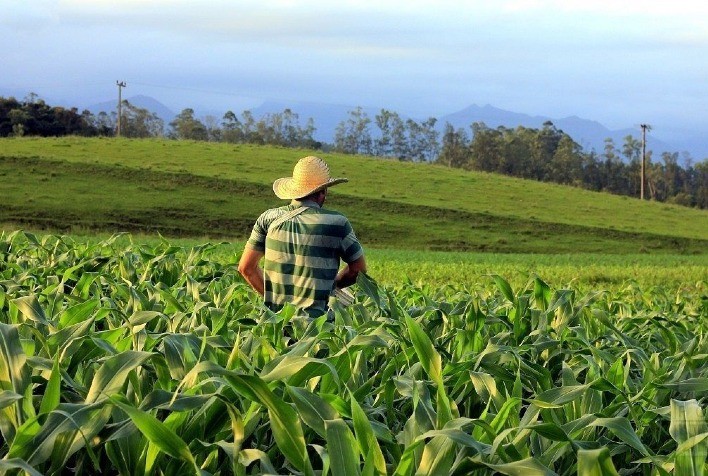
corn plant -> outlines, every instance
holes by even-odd
[[[514,290],[502,276],[494,275],[473,288],[422,289],[409,283],[385,288],[366,276],[360,277],[353,306],[335,305],[335,322],[305,320],[289,305],[277,313],[269,312],[236,272],[236,259],[213,259],[214,244],[185,248],[168,243],[119,245],[116,237],[96,243],[17,232],[0,236],[0,473],[13,474],[208,474],[401,475],[422,474],[595,475],[599,474],[706,475],[708,368],[708,302],[703,294],[669,294],[661,288],[643,290],[630,283],[621,291],[554,289],[534,275],[522,289]]]

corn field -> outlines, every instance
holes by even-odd
[[[355,304],[345,308],[335,302],[335,322],[301,320],[289,306],[277,314],[266,310],[236,270],[236,259],[227,262],[210,259],[211,244],[187,248],[168,244],[117,246],[115,237],[92,245],[64,237],[15,232],[0,237],[0,474],[238,475],[257,474],[350,475],[494,475],[706,475],[708,376],[708,299],[705,293],[668,294],[660,288],[642,289],[630,285],[618,292],[553,289],[537,276],[515,291],[502,276],[492,276],[477,291],[426,291],[409,284],[385,288],[364,275],[355,287]]]

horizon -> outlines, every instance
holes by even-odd
[[[433,116],[419,117],[408,116],[400,111],[389,110],[418,121],[434,117],[438,121],[436,127],[440,132],[448,121],[456,128],[461,127],[465,129],[480,121],[492,128],[502,126],[514,129],[518,126],[541,128],[543,122],[549,120],[559,129],[567,133],[588,153],[592,151],[601,152],[604,148],[604,140],[609,138],[614,141],[615,147],[620,148],[627,133],[637,140],[641,135],[641,129],[637,127],[627,127],[620,129],[611,129],[597,120],[573,115],[562,117],[551,117],[540,114],[530,114],[502,109],[490,104],[470,104],[438,117]],[[286,108],[297,114],[301,125],[310,118],[315,120],[316,139],[326,143],[332,143],[335,126],[347,118],[347,113],[360,105],[333,104],[311,101],[299,101],[287,102],[270,99],[266,99],[255,107],[242,110],[231,110],[238,116],[246,110],[253,112],[258,119],[265,114],[280,113]],[[679,154],[679,163],[701,162],[708,159],[708,144],[704,141],[682,141],[678,138],[661,137],[652,131],[648,137],[648,149],[659,161],[663,152]],[[174,109],[160,99],[146,94],[126,95],[124,89],[123,100],[130,101],[140,99],[131,103],[156,113],[164,120],[166,130],[170,121],[186,108],[192,109],[197,119],[205,121],[210,115],[219,121],[227,110],[210,109],[204,105],[193,104],[181,109]],[[0,87],[0,96],[13,96],[19,100],[26,99],[29,94],[34,94],[51,106],[74,107],[80,110],[88,109],[95,114],[99,112],[115,113],[118,98],[103,100],[85,101],[81,104],[47,98],[33,91],[29,92],[18,91],[14,94],[5,94]],[[473,118],[469,121],[462,123],[454,117],[469,111],[476,108],[480,113],[491,112],[494,118]],[[361,106],[372,121],[381,108]],[[304,114],[297,106],[308,108],[316,114]],[[333,118],[331,114],[333,108],[342,115]],[[158,103],[151,107],[146,101]],[[597,127],[603,130],[599,137]],[[169,112],[170,117],[159,114]],[[275,110],[273,106],[284,108]],[[375,126],[372,131],[376,136]]]

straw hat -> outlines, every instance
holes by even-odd
[[[293,177],[280,178],[273,183],[273,189],[276,196],[282,199],[298,199],[309,195],[331,186],[348,181],[346,178],[331,178],[329,168],[325,161],[315,156],[308,156],[299,160],[295,166],[293,172]]]

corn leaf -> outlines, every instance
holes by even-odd
[[[117,397],[110,397],[110,402],[118,407],[127,414],[133,423],[144,436],[153,444],[163,452],[175,458],[179,458],[188,462],[194,466],[195,462],[194,458],[186,443],[172,430],[152,415],[136,408]]]
[[[542,464],[536,458],[527,458],[520,460],[503,464],[485,464],[490,468],[495,470],[503,474],[511,476],[557,476],[557,474]]]
[[[708,440],[697,438],[708,431],[705,417],[700,406],[696,400],[681,401],[677,400],[671,400],[671,422],[669,428],[670,435],[679,445],[675,453],[676,474],[691,476],[703,476],[708,454]],[[686,445],[690,441],[695,442],[690,446]]]
[[[540,408],[560,408],[565,404],[576,400],[582,397],[591,385],[592,384],[586,384],[582,385],[571,385],[553,388],[536,395],[538,396],[530,401]]]
[[[454,440],[443,436],[435,436],[425,445],[420,462],[416,471],[416,475],[435,475],[444,476],[449,475],[455,459],[455,453],[456,445]]]
[[[623,417],[617,417],[613,418],[598,418],[589,425],[594,426],[599,426],[607,428],[625,443],[639,451],[643,456],[649,456],[650,453],[632,427],[628,419]]]
[[[16,470],[20,470],[24,471],[27,475],[32,476],[42,476],[42,473],[36,470],[30,465],[25,461],[19,458],[12,458],[10,459],[0,459],[0,473],[4,474],[8,474],[12,471]]]
[[[153,355],[152,353],[136,351],[126,351],[118,354],[107,359],[102,365],[96,373],[94,377],[86,398],[86,403],[92,403],[102,401],[118,392],[126,382],[129,373],[134,369],[139,366]]]
[[[67,308],[60,314],[58,319],[59,327],[62,328],[74,325],[87,320],[98,306],[100,305],[100,301],[96,299],[90,299]]]
[[[503,278],[499,275],[494,274],[492,276],[497,286],[502,293],[506,299],[512,303],[516,302],[515,295],[509,283]]]
[[[347,424],[341,419],[334,419],[324,421],[326,435],[327,449],[330,461],[333,476],[355,476],[360,474],[359,446]]]
[[[18,331],[18,326],[0,323],[0,390],[11,392],[6,398],[11,398],[11,394],[25,396],[30,382],[30,371],[26,363],[26,355],[22,347]],[[23,424],[25,416],[20,404],[14,405],[8,404],[0,410],[0,430],[7,441],[12,441],[17,427]]]
[[[12,300],[11,303],[28,319],[48,327],[52,327],[53,325],[48,319],[35,294],[32,295],[26,296]]]
[[[4,390],[0,392],[0,409],[2,409],[14,404],[14,403],[23,398],[22,396],[14,392],[8,390]]]
[[[606,446],[598,449],[591,449],[587,450],[581,449],[578,452],[578,476],[619,476],[611,458],[609,449]]]
[[[40,406],[39,413],[44,414],[48,413],[55,409],[59,405],[61,396],[61,371],[59,363],[59,356],[57,355],[54,361],[49,380],[48,380]]]
[[[363,455],[365,455],[365,469],[369,469],[370,474],[386,474],[386,466],[385,459],[380,447],[369,419],[359,403],[350,392],[351,411],[355,435],[361,449]]]
[[[312,470],[309,460],[306,455],[305,441],[299,419],[294,409],[274,394],[263,380],[256,376],[240,375],[223,370],[234,390],[250,399],[263,405],[268,409],[270,423],[276,443],[285,456],[296,468],[309,474]]]
[[[326,434],[325,421],[339,418],[337,411],[322,398],[306,389],[298,387],[288,386],[287,390],[295,405],[303,422],[318,433],[322,438],[326,438]]]

